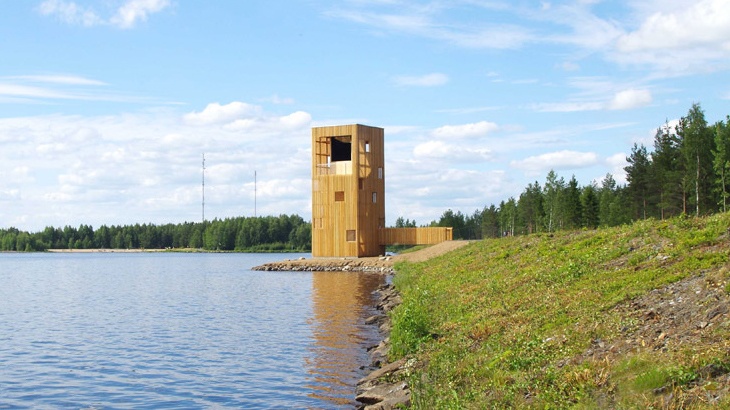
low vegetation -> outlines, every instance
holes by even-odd
[[[412,357],[409,379],[415,408],[653,408],[662,409],[730,407],[730,236],[730,212],[699,218],[680,216],[672,219],[639,221],[631,225],[593,230],[566,231],[482,240],[426,263],[400,263],[394,283],[403,296],[403,303],[392,314],[393,321],[391,358]]]

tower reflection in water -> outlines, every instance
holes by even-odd
[[[374,306],[375,300],[373,293],[379,286],[385,283],[385,278],[381,275],[373,273],[339,272],[313,272],[312,284],[313,316],[311,326],[313,330],[313,344],[305,364],[310,378],[311,395],[330,402],[334,405],[354,405],[355,389],[357,381],[365,375],[367,371],[360,368],[369,364],[369,357],[366,348],[379,343],[380,336],[376,325],[365,325],[364,320],[376,313]]]

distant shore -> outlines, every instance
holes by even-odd
[[[158,252],[197,253],[284,253],[307,253],[306,251],[292,250],[255,251],[239,250],[208,250],[197,248],[167,248],[163,249],[153,248],[144,248],[114,249],[99,248],[87,249],[67,249],[59,248],[57,249],[48,249],[40,252],[65,253],[154,253]]]
[[[47,249],[46,252],[59,253],[131,253],[154,252],[161,252],[172,251],[169,249]]]

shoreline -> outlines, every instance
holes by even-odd
[[[388,362],[388,355],[390,348],[390,332],[392,325],[389,313],[403,301],[392,283],[386,283],[374,292],[377,296],[376,308],[378,313],[366,319],[365,324],[377,326],[383,338],[379,343],[368,348],[371,363],[368,367],[372,370],[364,377],[360,379],[356,385],[355,399],[359,404],[356,408],[360,410],[377,410],[410,407],[411,403],[411,392],[407,382],[399,380],[410,364],[404,358],[393,362]]]
[[[143,253],[164,252],[171,251],[168,249],[104,249],[96,248],[94,249],[48,249],[44,252],[57,253]]]
[[[407,382],[399,379],[414,364],[404,359],[388,363],[388,355],[390,347],[390,337],[391,323],[389,312],[402,303],[401,296],[389,280],[387,284],[376,290],[376,308],[378,313],[365,320],[365,324],[378,326],[382,336],[380,343],[368,348],[371,363],[367,366],[373,370],[357,382],[355,399],[359,404],[356,408],[364,410],[375,410],[411,407],[411,392]],[[303,258],[269,263],[251,268],[256,271],[315,271],[320,272],[339,271],[362,272],[391,276],[396,274],[394,267],[396,263],[403,261],[414,262],[424,262],[469,244],[472,241],[447,241],[413,252],[391,256],[356,258]]]
[[[308,253],[305,251],[291,251],[287,250],[267,251],[228,250],[206,250],[198,248],[166,248],[162,249],[154,248],[101,248],[79,249],[53,248],[45,250],[28,252],[16,251],[0,251],[2,252],[25,253],[41,253],[45,252],[56,253],[156,253],[160,252],[179,253],[260,253],[264,254],[275,253],[287,254],[300,253]]]

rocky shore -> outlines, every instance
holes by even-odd
[[[294,260],[287,260],[276,262],[266,264],[252,268],[252,270],[263,271],[308,271],[321,272],[338,271],[369,272],[385,274],[393,274],[393,257],[380,257],[378,258],[318,258],[310,259],[302,258]]]
[[[375,369],[357,383],[356,399],[360,404],[357,409],[368,410],[388,410],[400,406],[409,407],[411,403],[411,393],[408,385],[401,376],[407,369],[408,362],[404,359],[389,363],[387,361],[390,344],[389,336],[385,336],[383,340],[377,345],[369,348],[371,359],[371,368]],[[381,332],[385,335],[389,334],[391,327],[391,322],[388,313],[401,303],[401,298],[392,284],[386,284],[376,291],[378,299],[377,308],[379,313],[367,319],[366,324],[378,325]]]

